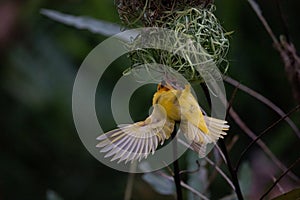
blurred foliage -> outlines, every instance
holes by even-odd
[[[169,180],[165,178],[155,174],[156,173],[147,173],[142,176],[143,180],[147,182],[154,190],[161,194],[166,195],[171,195],[175,193],[175,186],[173,182],[174,181]]]
[[[69,0],[53,1],[45,0],[7,1],[0,1],[0,53],[1,60],[0,77],[1,111],[0,124],[1,128],[0,141],[0,199],[123,199],[127,175],[104,166],[91,156],[82,144],[77,134],[72,120],[71,103],[72,85],[78,68],[88,52],[106,38],[84,30],[80,30],[60,24],[40,15],[40,8],[48,8],[75,15],[84,15],[120,24],[113,0]],[[286,112],[296,105],[292,97],[290,86],[284,73],[283,65],[277,53],[273,48],[269,37],[246,1],[216,0],[217,16],[226,30],[235,32],[231,37],[230,64],[229,75],[266,96]],[[243,119],[257,134],[279,118],[273,111],[243,92],[238,92],[233,105]],[[122,74],[129,64],[126,58],[119,58],[103,76],[99,85],[99,93],[96,100],[100,123],[108,130],[115,127],[110,109],[110,98],[113,85]],[[295,148],[300,145],[299,140],[288,125],[283,122],[263,138],[266,143],[280,160],[287,164],[292,162],[299,156]],[[296,48],[300,49],[299,26],[297,20],[300,2],[290,0],[282,2],[291,38],[295,44]],[[149,111],[144,108],[152,103],[149,99],[154,91],[155,86],[151,86],[137,92],[132,100],[131,112],[134,119],[139,120],[144,118]],[[245,188],[249,188],[249,178],[256,184],[258,171],[266,166],[260,164],[259,151],[252,151],[247,161],[249,165],[241,169],[242,174],[240,178],[244,181]],[[138,175],[133,188],[133,199],[173,199],[169,196],[159,195]],[[266,17],[277,35],[285,32],[274,1],[268,0],[260,3]],[[231,128],[227,140],[228,141],[235,135],[239,135],[239,140],[229,154],[235,163],[240,153],[251,140],[230,120]],[[230,189],[218,174],[210,189],[212,199],[217,199],[230,194]],[[300,126],[299,113],[290,117]],[[229,98],[234,88],[226,84],[227,94]],[[185,156],[181,161],[181,168],[190,167],[185,163]],[[251,188],[251,196],[254,200],[256,190]],[[299,167],[293,171],[300,172]],[[277,170],[273,175],[278,175]]]

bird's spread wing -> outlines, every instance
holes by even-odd
[[[206,116],[203,116],[206,124],[208,128],[208,133],[205,133],[200,129],[192,123],[186,120],[181,122],[180,127],[181,132],[183,133],[189,142],[191,142],[191,148],[198,153],[200,157],[204,157],[206,154],[206,148],[207,144],[212,143],[216,143],[219,138],[223,138],[223,136],[227,134],[225,133],[227,132],[223,132],[229,129],[229,125],[226,124],[227,122],[223,120],[218,119]]]
[[[119,126],[119,128],[108,132],[102,135],[97,138],[100,142],[96,147],[101,148],[100,152],[106,153],[105,157],[113,156],[111,161],[118,160],[118,162],[125,161],[125,163],[129,161],[140,160],[147,157],[150,153],[154,153],[159,144],[163,144],[165,140],[169,138],[173,130],[175,122],[167,118],[166,114],[161,106],[155,104],[152,114],[144,121],[139,122],[132,124]]]

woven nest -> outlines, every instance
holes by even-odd
[[[227,72],[228,64],[226,57],[229,47],[228,33],[226,33],[213,13],[216,7],[211,4],[206,4],[208,1],[200,0],[196,1],[180,0],[175,1],[153,0],[144,1],[140,0],[119,0],[119,9],[120,16],[124,23],[130,26],[134,25],[136,26],[140,25],[145,26],[160,27],[169,29],[181,34],[185,34],[189,35],[191,39],[199,44],[193,51],[197,54],[206,55],[204,60],[197,61],[204,64],[209,60],[213,60],[222,73]],[[158,63],[172,68],[180,73],[189,81],[203,81],[203,74],[201,74],[197,71],[196,66],[191,63],[189,57],[182,57],[171,52],[153,48],[151,49],[142,49],[133,51],[128,55],[134,64],[125,72],[128,73],[132,69],[140,65],[152,63]],[[129,48],[134,49],[142,42],[143,35],[141,35],[135,39]],[[198,4],[198,8],[194,6]],[[123,5],[122,11],[120,9]]]
[[[156,21],[161,19],[166,13],[164,12],[168,11],[172,12],[178,10],[183,10],[188,7],[196,7],[200,8],[200,7],[204,8],[210,4],[213,0],[115,0],[120,18],[126,26],[131,27],[138,27],[142,26],[147,27],[152,27],[156,25]]]

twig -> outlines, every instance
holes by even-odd
[[[234,135],[230,142],[227,144],[227,148],[229,152],[230,151],[238,140],[239,139],[239,135]]]
[[[224,81],[234,86],[252,96],[263,103],[269,107],[282,117],[284,117],[286,114],[277,106],[271,101],[259,93],[246,86],[242,84],[230,77],[226,76],[224,77]],[[300,131],[299,129],[292,120],[288,117],[284,119],[290,126],[293,130],[293,131],[300,139]]]
[[[244,150],[241,154],[241,155],[238,161],[237,162],[235,169],[237,171],[244,156],[257,141],[264,135],[274,127],[282,121],[287,117],[298,110],[300,107],[300,105],[298,105],[284,116],[275,122],[263,131],[253,140],[252,141]]]
[[[213,180],[217,177],[216,176],[218,173],[225,176],[224,178],[226,179],[227,178],[231,183],[233,187],[233,185],[231,181],[226,175],[223,171],[219,172],[219,170],[222,170],[219,167],[220,167],[223,161],[224,161],[226,165],[226,163],[225,158],[221,154],[221,157],[217,157],[216,153],[220,154],[221,153],[220,147],[214,149],[214,157],[219,160],[212,161],[215,166],[214,171],[213,171],[211,176],[209,177],[209,181],[206,187],[206,189],[208,189]],[[230,142],[229,145],[227,143],[227,148],[229,152],[236,141],[237,141],[238,137],[239,136],[235,135]],[[210,164],[212,164],[209,161],[207,162]],[[233,189],[234,190],[235,190],[234,186]],[[218,167],[218,168],[217,170],[216,167]],[[215,146],[217,147],[217,145]]]
[[[246,125],[232,107],[229,112],[230,115],[238,126],[251,138],[254,140],[256,138],[256,134]],[[285,171],[287,168],[272,152],[266,145],[262,140],[258,140],[257,143],[259,146],[270,158],[282,171]],[[292,172],[288,174],[292,179],[298,182],[300,181],[300,179]]]
[[[276,3],[277,9],[279,13],[281,21],[281,23],[283,27],[285,36],[286,36],[287,40],[287,42],[290,42],[290,37],[287,23],[286,18],[283,13],[282,11],[281,2],[280,4],[279,0],[276,0]]]
[[[124,200],[130,200],[132,196],[132,191],[134,179],[135,174],[134,173],[130,173],[128,176],[128,177],[125,193]]]
[[[266,197],[277,184],[293,167],[300,162],[300,158],[299,158],[287,169],[285,169],[287,170],[283,172],[272,185],[261,197],[260,200],[261,200]]]
[[[222,170],[218,167],[216,163],[215,163],[211,160],[209,158],[205,157],[205,160],[215,168],[220,174],[227,182],[231,187],[234,191],[235,189],[234,184],[232,182]]]
[[[232,182],[229,178],[222,170],[222,169],[219,168],[217,164],[216,164],[212,161],[206,157],[205,156],[206,161],[210,164],[215,167],[215,168],[220,174],[229,184],[229,185],[233,187],[233,190],[235,190],[234,186]],[[187,147],[192,150],[193,150],[186,142],[180,139],[177,141],[179,142],[183,145]]]
[[[278,183],[277,182],[277,186],[278,190],[282,193],[280,194],[284,194],[285,192],[285,191],[282,186]],[[274,183],[276,180],[276,178],[272,175],[271,174],[271,178],[273,181]]]
[[[208,198],[204,195],[199,192],[198,191],[187,184],[185,182],[181,181],[180,183],[182,187],[183,187],[190,191],[204,200],[209,200],[209,198]],[[156,172],[160,175],[172,181],[174,181],[174,178],[160,171],[158,172]]]
[[[292,87],[293,94],[296,101],[300,104],[300,58],[297,53],[297,51],[295,48],[294,44],[289,41],[285,40],[287,36],[281,36],[279,42],[276,38],[270,27],[267,22],[263,16],[261,11],[257,3],[256,4],[254,0],[248,0],[253,9],[269,34],[273,41],[275,49],[279,52],[282,60],[283,61],[287,77]]]
[[[196,160],[197,168],[198,169],[192,170],[183,170],[179,172],[179,174],[183,174],[188,173],[190,174],[198,172],[200,169],[200,164],[198,160]]]
[[[252,8],[255,12],[260,20],[264,26],[266,30],[276,46],[280,46],[280,45],[277,39],[272,30],[263,16],[262,13],[261,9],[260,9],[258,4],[253,0],[248,0],[248,1]]]
[[[219,143],[222,150],[225,156],[227,162],[227,166],[230,173],[232,177],[232,181],[235,188],[235,192],[237,196],[237,197],[239,200],[243,200],[243,197],[240,187],[237,175],[237,173],[233,167],[229,156],[227,150],[226,146],[223,140],[220,140]]]
[[[224,140],[219,140],[220,147],[224,155],[228,169],[230,173],[232,178],[232,182],[234,186],[235,190],[235,192],[239,200],[243,200],[243,195],[242,195],[239,183],[236,172],[235,171],[233,168],[230,157],[229,156],[226,146],[224,142]],[[209,102],[211,107],[211,103],[208,88],[203,84],[201,84],[201,86],[203,90],[206,97],[207,102]]]
[[[227,109],[226,114],[228,114],[230,109],[231,109],[233,102],[236,96],[236,94],[240,86],[240,84],[236,84],[235,87],[235,88],[228,103],[228,105]]]
[[[198,191],[191,187],[187,184],[182,181],[181,180],[181,185],[185,188],[190,190],[192,192],[200,197],[204,200],[209,200],[207,197],[200,193]]]
[[[215,147],[218,151],[225,164],[227,165],[227,162],[224,154],[218,144],[216,144]]]
[[[174,180],[176,188],[177,198],[177,200],[181,200],[183,199],[181,186],[180,182],[181,182],[180,178],[180,174],[179,165],[177,157],[177,137],[176,139],[177,129],[175,125],[172,135],[171,135],[173,143],[173,153],[174,159],[175,161],[173,162],[174,170]]]
[[[238,90],[238,85],[237,85],[232,94],[230,100],[228,104],[226,113],[228,113],[233,103],[235,97]],[[224,174],[225,175],[223,172],[219,172],[218,169],[216,167],[209,179],[210,181],[206,188],[208,188],[211,182],[215,178],[217,174],[216,172],[218,172],[222,175]],[[226,159],[223,153],[218,145],[216,143],[215,147],[217,148],[215,148],[218,152],[222,158],[226,165]],[[232,141],[231,139],[230,147],[228,147],[228,151],[230,151],[230,150],[234,144],[237,139],[236,135],[233,139]],[[234,186],[230,180],[231,179],[226,179],[227,177],[226,175],[224,178],[228,181],[229,180],[231,184],[230,184],[233,188],[233,190],[235,190]],[[221,165],[222,161],[221,159],[220,162],[216,163],[215,166],[217,167]]]
[[[132,191],[135,175],[135,173],[129,173],[128,176],[127,183],[125,191],[124,200],[130,200],[132,196]],[[137,162],[133,162],[130,166],[130,172],[134,172],[135,171],[137,166]]]

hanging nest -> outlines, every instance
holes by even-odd
[[[162,19],[166,15],[166,11],[172,12],[177,10],[184,10],[189,7],[193,7],[204,8],[210,4],[211,4],[212,0],[115,0],[120,18],[127,27],[151,27],[155,26],[157,21]]]
[[[140,25],[144,26],[159,27],[166,28],[174,31],[175,33],[186,34],[199,45],[195,45],[194,53],[204,55],[206,59],[198,61],[197,65],[201,64],[205,65],[206,62],[210,60],[214,62],[222,73],[226,72],[228,68],[228,62],[226,58],[229,47],[229,41],[227,37],[229,33],[227,34],[213,13],[215,10],[215,6],[211,4],[207,4],[207,1],[201,0],[196,1],[180,0],[176,1],[152,0],[145,1],[139,0],[119,0],[119,6],[121,5],[122,9],[119,8],[120,16],[124,23],[130,26],[136,26]],[[162,64],[170,67],[182,74],[188,81],[203,81],[203,74],[199,73],[189,57],[183,57],[168,51],[152,48],[150,49],[140,49],[132,51],[129,56],[133,64],[126,72],[127,74],[132,69],[143,64],[156,63]],[[129,48],[134,49],[139,46],[143,39],[144,35],[139,35],[133,42]]]

